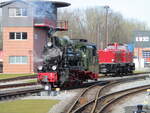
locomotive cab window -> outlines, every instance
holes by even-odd
[[[93,56],[96,56],[96,48],[93,48]]]
[[[86,47],[84,46],[80,48],[81,51],[86,52]]]

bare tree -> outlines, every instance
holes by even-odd
[[[69,29],[67,32],[59,33],[58,34],[59,36],[64,35],[69,35],[69,37],[74,38],[82,38],[86,39],[90,42],[97,44],[98,48],[104,48],[106,40],[105,31],[106,31],[105,20],[106,19],[105,10],[100,8],[88,8],[84,10],[78,9],[71,11],[65,10],[61,10],[59,13],[59,19],[64,20],[68,19],[69,23]],[[114,12],[111,10],[108,14],[108,36],[109,40],[108,41],[109,43],[113,42],[126,43],[130,43],[132,40],[132,34],[134,30],[143,30],[147,29],[146,25],[143,23],[133,20],[127,20],[123,18],[121,14]]]

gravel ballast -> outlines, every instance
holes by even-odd
[[[150,105],[150,97],[148,97],[148,93],[146,90],[144,93],[140,93],[128,98],[123,99],[123,100],[116,104],[114,104],[113,108],[110,113],[131,113],[129,112],[133,113],[133,110],[134,112],[137,108],[135,107],[140,104],[145,105],[144,102],[145,101],[147,101],[148,99],[149,103],[149,107]],[[116,92],[122,90],[131,88],[140,86],[145,85],[149,85],[150,83],[150,78],[148,77],[145,79],[144,79],[136,81],[132,81],[128,82],[115,86],[109,90],[110,91],[106,93],[109,93]],[[149,113],[150,113],[150,111],[146,112]]]
[[[150,106],[150,103],[145,105],[144,101],[147,100],[147,92],[143,92],[145,93],[140,93],[128,98],[124,99],[125,100],[118,102],[120,103],[114,104],[113,108],[110,113],[134,113],[132,112],[137,110],[137,107],[136,106],[140,104],[141,105],[143,105],[143,110],[147,112],[148,113],[150,113],[150,109],[148,109],[144,106],[148,106],[146,105]]]
[[[107,93],[117,92],[118,91],[127,89],[140,86],[145,85],[149,85],[150,83],[150,78],[148,77],[145,79],[137,80],[123,83],[115,86],[110,89]]]

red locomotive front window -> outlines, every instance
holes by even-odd
[[[111,49],[115,49],[115,47],[113,46],[107,46],[109,47],[105,48],[105,50]]]

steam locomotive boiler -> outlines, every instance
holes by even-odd
[[[129,51],[126,45],[125,44],[111,43],[113,44],[108,44],[108,46],[103,50],[99,50],[98,52],[99,68],[99,73],[105,74],[108,75],[121,75],[129,73],[132,73],[135,68],[135,64],[133,62],[133,53]]]
[[[59,87],[65,84],[67,84],[82,83],[82,82],[87,80],[90,79],[96,80],[98,77],[98,66],[96,50],[96,46],[87,42],[87,40],[81,39],[70,40],[69,38],[60,38],[55,36],[51,36],[49,39],[49,40],[45,46],[43,53],[43,60],[44,58],[43,64],[38,66],[38,81],[42,83],[43,84],[48,84],[52,86],[50,87]]]

